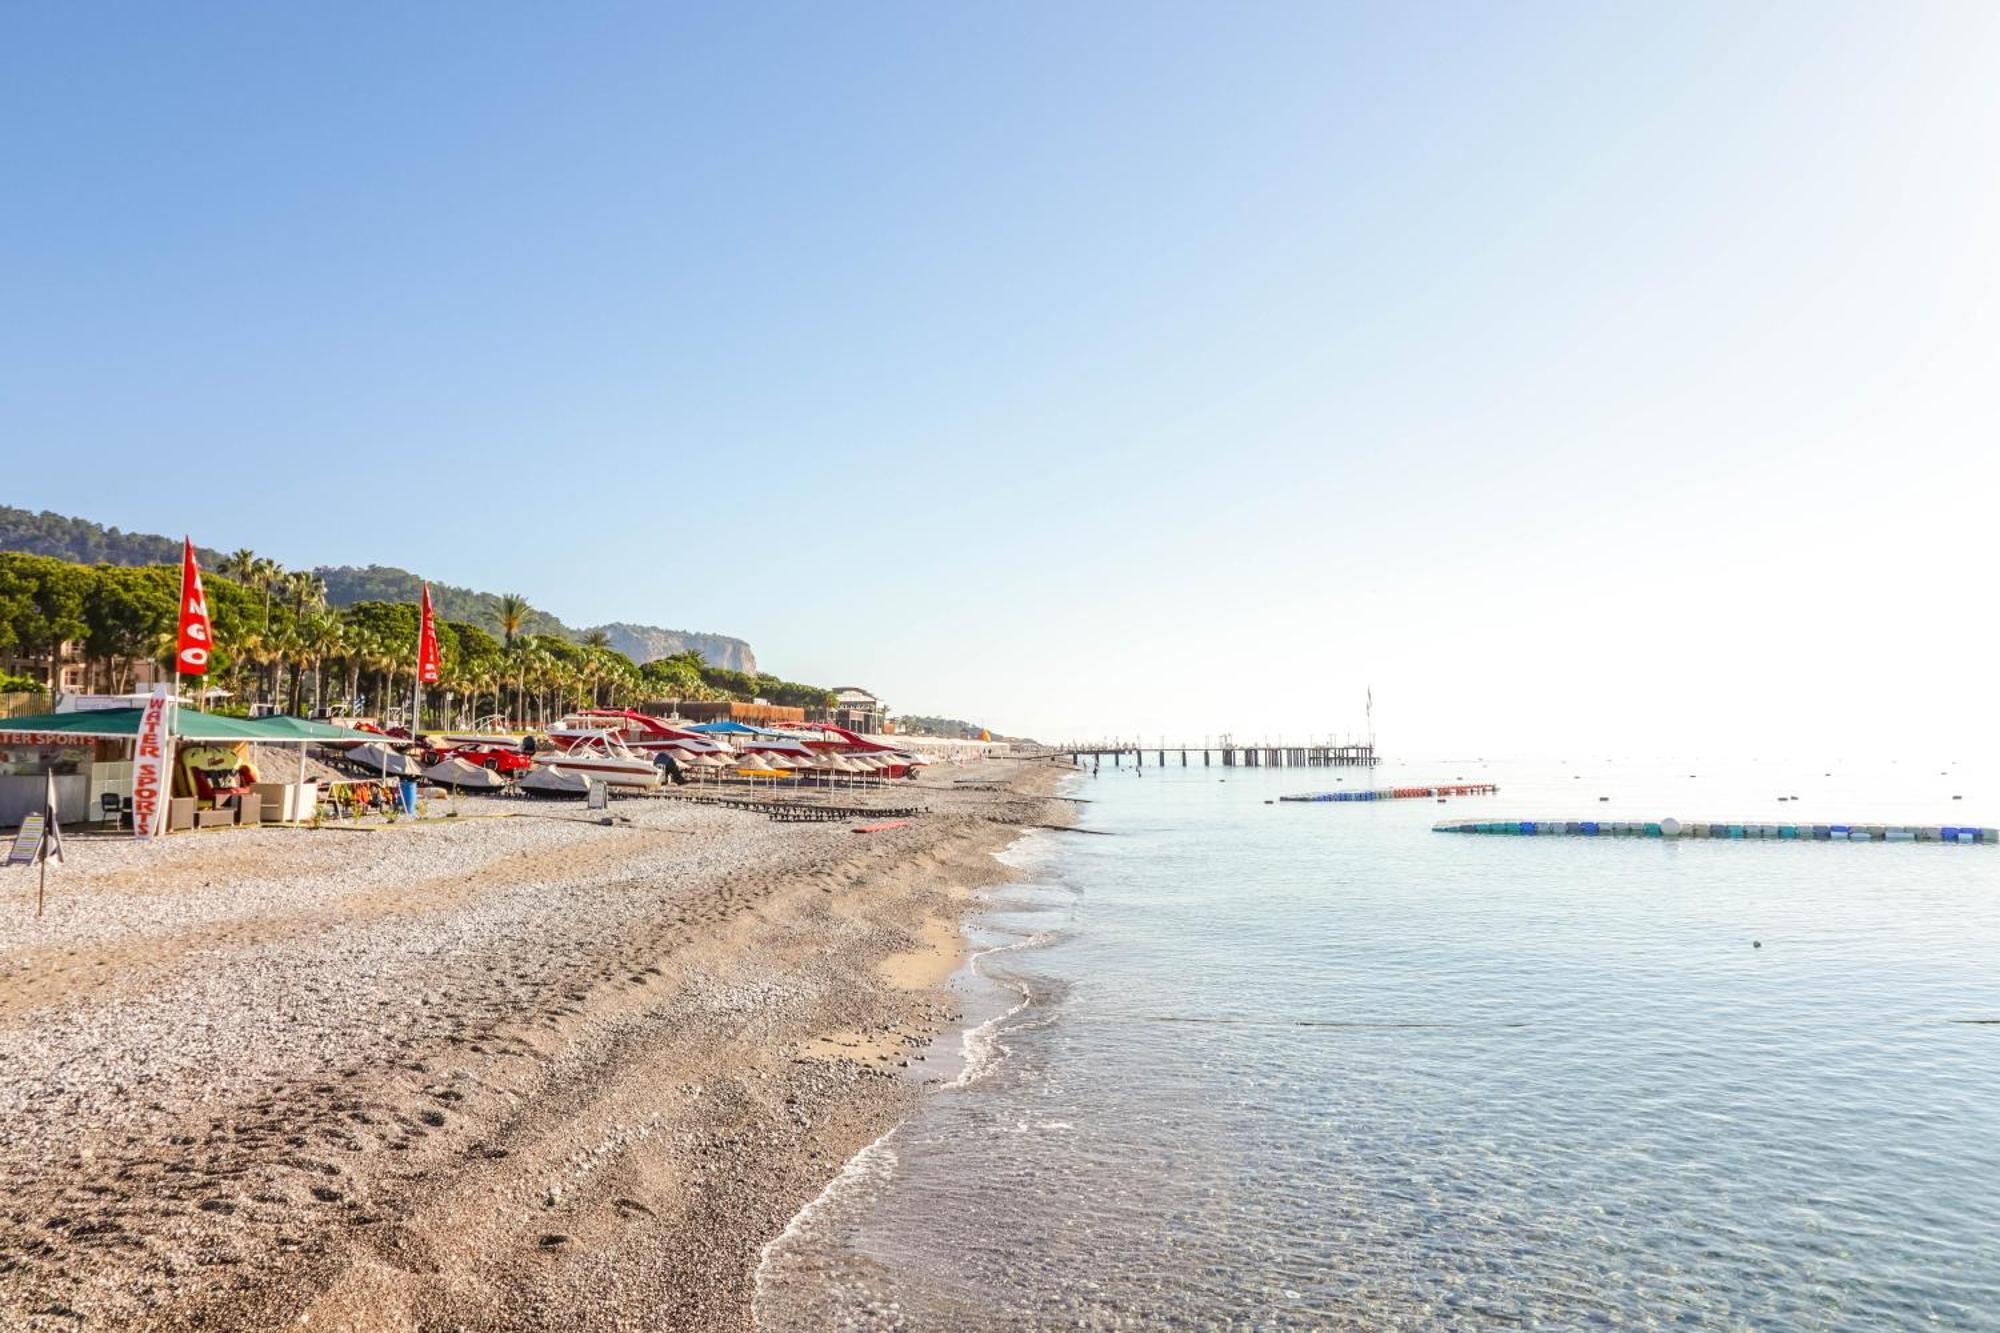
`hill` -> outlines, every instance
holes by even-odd
[[[899,734],[957,739],[978,738],[984,729],[978,724],[961,719],[919,715],[898,715],[893,720]],[[990,739],[1001,741],[1026,741],[1027,738],[1007,736],[989,731]]]
[[[183,543],[165,536],[124,532],[86,520],[0,505],[0,549],[48,556],[83,564],[101,563],[126,566],[180,563]],[[208,568],[221,560],[221,553],[197,546],[198,559]]]
[[[125,532],[79,518],[0,505],[0,550],[18,551],[86,564],[137,566],[179,563],[182,544],[166,536]],[[621,622],[603,627],[612,647],[640,664],[694,650],[711,667],[756,674],[756,658],[748,642],[728,636]],[[319,566],[312,572],[326,584],[329,606],[342,607],[368,601],[411,602],[418,600],[421,576],[396,567]],[[433,602],[441,618],[475,624],[497,634],[500,595],[432,581]],[[531,609],[523,620],[522,631],[579,640],[592,628],[574,629],[549,612]],[[222,552],[196,547],[205,570],[217,571],[224,560]]]
[[[716,634],[663,629],[658,627],[616,622],[598,627],[607,635],[609,647],[642,664],[690,651],[698,653],[707,665],[751,675],[759,674],[754,652],[745,640]]]

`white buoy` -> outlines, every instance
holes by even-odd
[[[1679,837],[1682,831],[1682,825],[1677,819],[1669,817],[1661,820],[1659,824],[1662,837]]]

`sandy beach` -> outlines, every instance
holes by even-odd
[[[81,838],[51,875],[48,917],[35,921],[29,875],[10,875],[0,925],[0,1328],[743,1330],[758,1252],[842,1165],[924,1095],[922,1047],[956,1017],[945,983],[962,957],[958,924],[980,887],[1006,874],[993,855],[1025,824],[1067,822],[1054,767],[998,759],[871,795],[885,805],[919,798],[932,812],[904,828],[860,837],[841,824],[787,824],[667,798],[620,801],[609,827],[572,805],[469,801],[465,818],[371,832],[263,830],[175,838],[160,846]]]

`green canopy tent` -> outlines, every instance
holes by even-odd
[[[314,743],[351,743],[382,739],[351,729],[284,715],[274,715],[250,721],[244,725],[259,728],[262,743],[277,744],[294,743],[299,745],[299,760],[298,783],[302,786],[305,781],[306,745]]]
[[[246,742],[268,744],[363,743],[371,737],[351,729],[281,715],[251,720],[176,708],[171,731],[177,739],[200,743],[229,743]],[[143,712],[139,707],[20,716],[0,720],[0,743],[32,743],[16,738],[27,735],[89,739],[125,739],[137,736]]]
[[[177,742],[196,744],[235,744],[294,745],[299,747],[299,784],[305,782],[305,748],[311,744],[354,744],[368,741],[369,735],[349,729],[287,716],[246,719],[177,708],[172,711],[171,732]],[[137,740],[144,711],[138,707],[19,716],[0,720],[0,745],[45,745],[106,739]]]
[[[365,742],[375,737],[356,729],[323,723],[286,715],[275,715],[242,722],[245,726],[256,728],[267,741],[280,743],[286,740],[302,741],[308,743],[344,743]]]

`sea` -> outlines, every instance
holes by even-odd
[[[1439,759],[1353,769],[1184,767],[1173,754],[1070,779],[1084,832],[1031,832],[1005,854],[1019,877],[989,894],[957,981],[967,1020],[922,1062],[935,1088],[912,1117],[858,1155],[764,1254],[755,1311],[762,1330],[1820,1329],[2000,1329],[2000,846],[1484,836],[1431,831],[1444,818],[2000,824],[2000,771],[1952,762]],[[1498,794],[1448,800],[1290,804],[1281,794],[1459,781],[1499,783]]]

